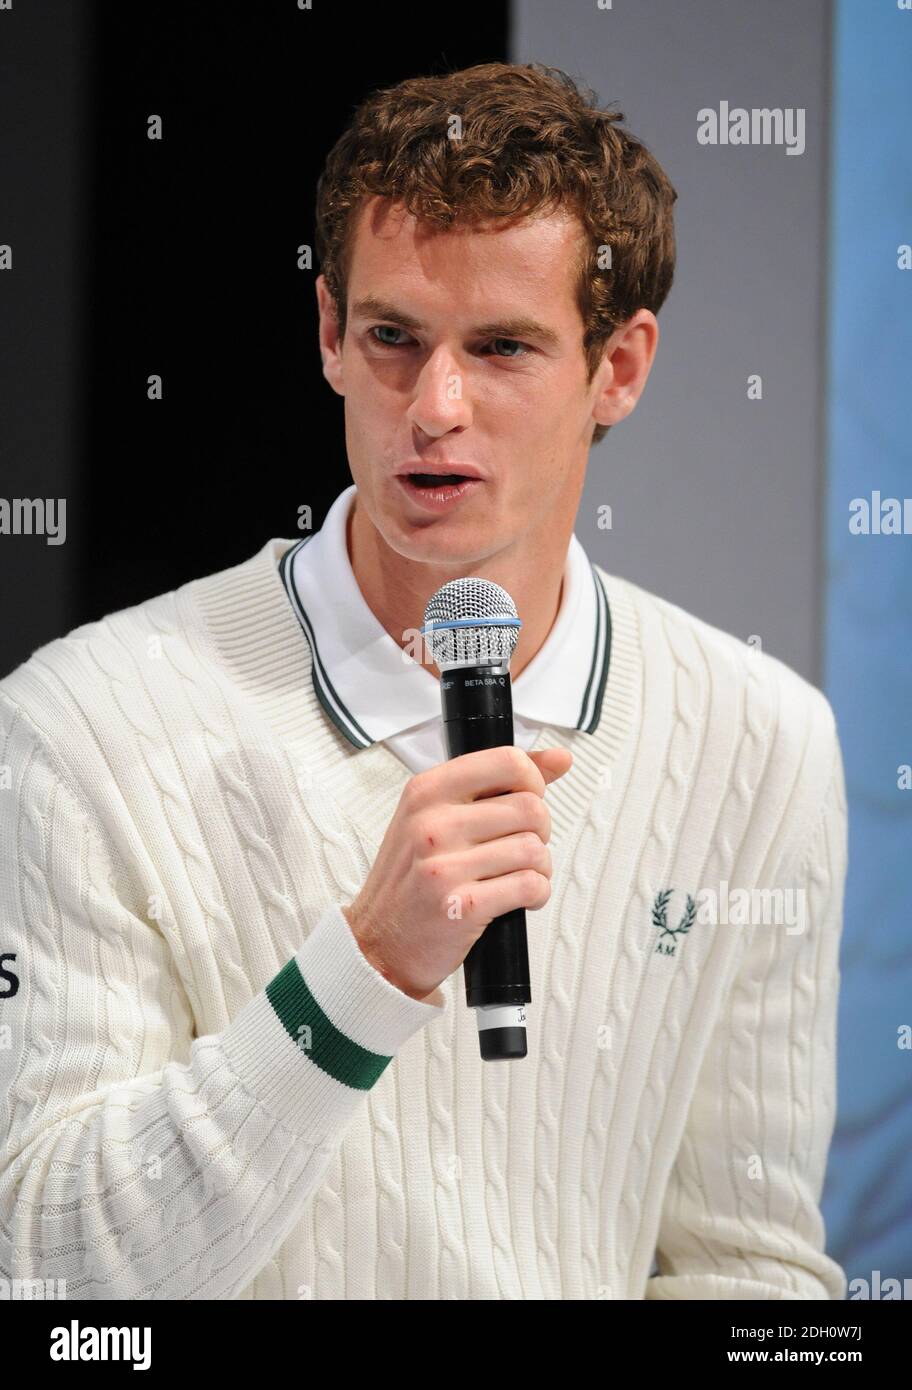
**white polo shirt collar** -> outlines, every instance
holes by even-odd
[[[279,570],[293,608],[311,647],[313,688],[326,713],[355,747],[363,748],[434,720],[441,716],[440,683],[389,635],[365,601],[353,572],[347,548],[347,519],[357,488],[353,483],[333,503],[320,530],[298,541],[280,558]],[[594,733],[600,720],[610,661],[611,639],[610,607],[603,582],[574,533],[568,548],[559,613],[542,647],[512,683],[513,714],[528,724],[545,724]]]

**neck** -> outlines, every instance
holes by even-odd
[[[523,625],[509,666],[514,681],[543,645],[558,615],[563,587],[563,572],[572,531],[549,524],[546,534],[523,538],[522,551],[504,552],[469,568],[447,569],[409,560],[392,549],[374,526],[356,495],[348,517],[346,534],[349,558],[355,578],[371,611],[396,643],[414,655],[422,649],[408,635],[423,626],[426,604],[439,587],[453,578],[477,575],[501,585],[514,600]],[[421,663],[439,678],[437,665]]]

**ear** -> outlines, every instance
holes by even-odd
[[[319,317],[319,342],[324,376],[336,392],[341,396],[345,395],[341,352],[342,348],[342,335],[340,335],[336,306],[325,280],[322,274],[317,277],[316,283]]]
[[[651,311],[641,307],[626,323],[619,326],[607,341],[603,356],[592,382],[593,400],[592,415],[598,425],[614,425],[631,413],[644,389],[658,347],[659,333],[657,319]]]

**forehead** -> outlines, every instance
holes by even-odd
[[[577,218],[567,210],[443,229],[419,219],[386,198],[372,197],[360,209],[353,235],[348,269],[347,296],[350,302],[363,293],[390,299],[398,293],[429,300],[436,305],[473,312],[490,305],[496,294],[519,295],[525,307],[549,308],[553,315],[574,312],[578,258],[582,248],[583,230]]]

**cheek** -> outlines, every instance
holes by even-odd
[[[558,385],[550,381],[531,384],[513,398],[500,417],[501,422],[519,446],[519,454],[525,460],[524,475],[546,471],[551,478],[554,457],[560,457],[579,435],[581,403],[569,382]]]
[[[550,432],[557,421],[570,418],[579,411],[583,395],[583,379],[578,371],[550,365],[546,370],[510,373],[505,371],[501,374],[508,380],[494,383],[490,390],[489,400],[494,404],[511,411],[520,419],[525,433],[534,435],[544,427]]]
[[[512,431],[504,436],[509,466],[504,468],[505,492],[512,502],[529,512],[536,512],[551,505],[552,499],[561,489],[563,482],[560,460],[570,455],[568,450],[563,448],[560,442],[539,430],[533,438],[526,438]]]

